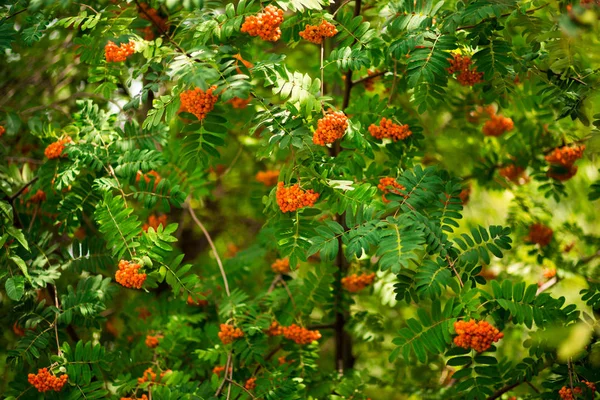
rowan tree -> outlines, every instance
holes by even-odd
[[[0,8],[1,96],[0,101],[0,291],[3,331],[0,341],[1,391],[7,399],[347,399],[593,399],[600,379],[600,260],[598,130],[600,126],[600,5],[598,1],[506,0],[350,0],[200,1],[143,0],[79,2],[68,0],[8,0]]]

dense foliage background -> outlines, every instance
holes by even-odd
[[[593,398],[600,376],[599,314],[600,304],[600,179],[598,158],[600,117],[600,6],[594,1],[435,0],[379,1],[276,0],[272,2],[130,1],[12,0],[0,6],[0,85],[0,208],[1,394],[8,398],[291,399]],[[495,342],[473,346],[459,321],[477,321]],[[305,207],[282,212],[286,200],[300,201]]]

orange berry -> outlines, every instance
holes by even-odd
[[[264,11],[252,16],[247,16],[241,27],[241,32],[247,33],[251,36],[259,36],[262,40],[276,42],[281,36],[281,32],[280,25],[282,24],[283,20],[284,11],[270,4],[269,6],[265,7]]]
[[[322,44],[324,39],[332,37],[336,35],[338,31],[335,26],[331,23],[327,21],[322,21],[320,25],[311,25],[307,24],[304,30],[299,33],[300,36],[306,40],[316,44]]]
[[[66,143],[72,142],[71,138],[68,136],[55,142],[47,146],[44,152],[45,156],[49,159],[53,159],[61,157]]]
[[[541,247],[545,247],[550,243],[553,237],[553,230],[549,227],[541,223],[533,223],[530,227],[528,236],[525,239],[526,242],[537,244]]]
[[[6,131],[5,127],[0,125],[0,138]]]
[[[360,275],[355,274],[342,278],[341,282],[344,288],[348,291],[354,293],[358,292],[362,290],[368,286],[371,285],[375,278],[375,273],[368,274],[364,273]]]
[[[114,42],[110,41],[105,45],[105,58],[107,62],[125,62],[128,56],[135,53],[135,43],[131,41],[128,43],[123,43],[118,47]]]
[[[285,187],[283,182],[279,182],[276,193],[276,200],[282,212],[286,212],[295,211],[304,207],[312,207],[320,196],[312,190],[305,191],[301,189],[298,184],[293,185],[287,188]]]
[[[348,126],[347,118],[343,112],[334,112],[331,109],[323,118],[318,120],[316,129],[313,136],[313,143],[323,146],[327,144],[332,143],[343,136]]]
[[[273,321],[269,327],[266,332],[268,336],[278,336],[283,334],[283,329],[284,329],[277,321]]]
[[[224,370],[225,372],[225,366],[215,366],[212,372],[217,375],[220,376],[220,375]],[[232,367],[229,368],[229,373],[233,372],[232,371]]]
[[[488,121],[483,125],[482,131],[485,136],[492,136],[496,137],[502,135],[502,134],[511,130],[514,128],[514,124],[511,118],[508,118],[501,115],[492,115]]]
[[[483,73],[477,72],[475,67],[471,69],[472,61],[470,57],[455,53],[451,55],[454,57],[449,60],[451,65],[448,69],[449,74],[454,74],[458,72],[457,80],[461,85],[466,86],[471,86],[482,81]]]
[[[378,139],[388,138],[394,141],[403,140],[412,135],[408,125],[399,125],[394,123],[390,120],[386,118],[382,118],[379,125],[371,124],[368,129],[372,136]]]
[[[515,165],[509,165],[499,169],[499,174],[505,178],[509,181],[514,183],[518,183],[523,176],[525,169],[522,167]]]
[[[68,375],[64,374],[58,377],[50,373],[47,368],[39,369],[37,374],[28,374],[28,379],[29,383],[35,387],[39,392],[46,392],[52,390],[57,392],[61,391],[63,387],[68,380]]]
[[[154,178],[154,189],[155,191],[158,184],[161,180],[162,179],[160,175],[155,171],[151,170],[144,174],[140,171],[137,172],[136,179],[136,183],[138,183],[142,177],[142,175],[147,185],[151,182],[153,176]]]
[[[156,348],[159,344],[159,339],[161,339],[164,337],[161,335],[154,335],[156,336],[151,335],[147,335],[146,338],[145,343],[147,347],[152,348]]]
[[[219,339],[226,345],[231,343],[235,340],[244,336],[244,334],[242,330],[231,325],[227,324],[220,324],[220,331],[218,334]]]
[[[213,110],[214,106],[218,99],[218,96],[212,93],[218,88],[214,85],[205,91],[199,88],[185,91],[180,94],[181,107],[181,111],[186,111],[196,116],[201,121],[205,118],[208,113]]]
[[[140,289],[146,279],[147,275],[144,273],[139,273],[138,271],[141,267],[141,265],[124,260],[119,261],[119,270],[115,273],[115,278],[118,283],[125,287],[130,288]]]
[[[404,195],[401,191],[405,190],[405,187],[397,182],[394,178],[390,177],[385,177],[380,179],[378,186],[378,189],[383,192],[382,199],[385,204],[391,202],[384,196],[388,193],[392,193],[404,196]]]
[[[246,381],[244,386],[247,390],[251,390],[255,389],[256,385],[255,380],[256,382],[256,378],[255,377],[251,377]]]
[[[570,168],[578,159],[582,158],[585,149],[585,145],[570,147],[566,146],[559,148],[555,148],[552,153],[548,154],[545,159],[549,164],[558,165],[562,166],[566,168]]]
[[[279,170],[267,170],[265,171],[260,171],[256,174],[255,179],[259,182],[266,186],[273,186],[277,184],[277,182],[279,175]]]
[[[483,352],[487,350],[493,342],[498,342],[504,335],[486,321],[478,321],[471,320],[467,321],[457,321],[453,324],[457,335],[454,339],[455,344],[466,349],[472,348],[478,352]]]
[[[283,327],[282,330],[283,336],[287,339],[292,340],[298,344],[304,345],[309,344],[321,338],[321,333],[317,330],[310,330],[299,326],[295,324],[291,324],[293,325],[287,327]]]
[[[19,326],[17,322],[15,322],[12,327],[13,331],[16,335],[21,337],[25,336],[25,330],[21,327]]]
[[[548,279],[555,277],[557,272],[555,268],[548,268],[543,271],[543,276]]]
[[[163,226],[163,229],[167,224],[167,216],[163,214],[157,217],[157,216],[153,214],[148,217],[148,222],[143,225],[142,229],[143,229],[146,233],[151,226],[155,231],[157,230],[159,226]]]
[[[277,259],[271,266],[273,272],[281,274],[285,274],[290,272],[290,266],[288,257],[283,259]]]

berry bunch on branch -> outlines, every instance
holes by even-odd
[[[266,41],[276,42],[281,36],[281,31],[280,26],[283,22],[284,18],[284,11],[270,4],[269,6],[265,7],[264,11],[247,17],[241,27],[241,32],[247,33],[251,36],[257,36]]]
[[[305,207],[311,207],[315,204],[320,195],[312,190],[305,191],[300,188],[299,184],[295,184],[289,187],[285,187],[283,182],[279,182],[277,186],[276,195],[277,204],[283,213],[292,212]]]

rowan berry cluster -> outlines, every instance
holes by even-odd
[[[564,166],[562,167],[570,168],[578,160],[582,157],[585,149],[585,145],[571,147],[565,146],[560,148],[556,148],[549,154],[545,156],[545,160],[550,164]]]
[[[143,226],[142,228],[146,233],[150,227],[154,229],[155,231],[159,228],[158,227],[162,225],[164,229],[167,224],[167,216],[165,214],[157,216],[153,214],[148,217],[148,221]]]
[[[477,67],[471,68],[472,64],[471,58],[467,56],[463,56],[457,53],[452,54],[453,58],[449,60],[451,65],[448,69],[449,74],[453,74],[458,73],[456,78],[459,83],[464,86],[472,86],[482,81],[483,73],[477,71]]]
[[[246,390],[251,390],[255,389],[256,385],[256,379],[255,377],[251,377],[246,381],[244,386]]]
[[[269,327],[266,331],[267,336],[276,336],[283,335],[283,328],[277,321],[273,321]]]
[[[330,110],[323,118],[318,120],[316,129],[313,136],[313,143],[319,145],[323,146],[327,144],[332,143],[341,138],[344,134],[348,126],[348,120],[346,116],[342,111],[334,112]]]
[[[377,139],[389,138],[394,141],[403,140],[412,135],[412,132],[407,124],[403,125],[399,125],[394,123],[390,120],[386,118],[382,118],[379,125],[371,124],[368,129],[371,135]]]
[[[161,380],[167,373],[171,372],[171,370],[166,370],[161,372],[158,376],[158,378],[152,367],[148,367],[143,373],[141,377],[137,379],[139,385],[148,382],[160,382]]]
[[[130,288],[140,289],[145,281],[147,276],[145,273],[139,273],[139,269],[141,268],[141,265],[136,263],[130,262],[125,260],[121,260],[118,266],[119,270],[115,273],[115,278],[118,283],[125,287]]]
[[[260,36],[262,40],[276,42],[281,36],[281,31],[280,26],[284,19],[283,17],[284,11],[270,4],[269,6],[265,7],[264,11],[257,14],[247,17],[241,27],[241,32],[247,33],[251,36]]]
[[[46,194],[43,190],[39,189],[38,189],[36,193],[32,196],[30,197],[28,201],[35,204],[38,204],[46,200],[47,198]]]
[[[227,324],[220,324],[220,331],[217,335],[224,345],[232,343],[235,340],[244,336],[244,334],[242,330],[231,325]]]
[[[139,182],[143,176],[145,183],[147,184],[151,183],[152,177],[154,177],[154,188],[155,190],[162,178],[161,177],[156,171],[152,170],[150,170],[144,174],[140,171],[137,172],[136,179],[136,183],[140,183]]]
[[[279,182],[276,193],[276,197],[277,203],[282,212],[288,212],[295,211],[304,207],[312,207],[320,196],[312,190],[303,191],[305,190],[300,189],[299,184],[292,185],[291,187],[285,188],[283,182]]]
[[[390,177],[381,178],[377,187],[383,192],[382,199],[385,204],[391,202],[385,196],[386,194],[391,193],[401,195],[405,195],[401,192],[406,188],[397,182],[394,178]]]
[[[199,88],[185,91],[180,94],[181,107],[181,111],[189,112],[197,117],[201,121],[205,118],[208,113],[213,110],[214,106],[218,99],[218,96],[213,94],[217,87],[213,85],[205,91]]]
[[[250,103],[251,99],[250,97],[244,99],[237,97],[235,97],[228,101],[232,106],[233,108],[238,109],[242,109],[246,108],[249,103]]]
[[[327,21],[323,20],[320,25],[311,25],[307,24],[304,30],[299,33],[302,38],[310,42],[317,44],[322,44],[325,38],[329,38],[335,36],[338,32],[336,27],[331,23]]]
[[[0,125],[0,138],[6,131],[5,127]]]
[[[161,339],[164,337],[161,335],[147,335],[145,341],[146,346],[150,348],[156,348],[159,344],[159,339]]]
[[[49,159],[59,158],[64,150],[66,142],[67,143],[73,142],[71,138],[68,136],[55,142],[47,146],[44,152],[45,156]]]
[[[290,272],[290,267],[289,260],[288,258],[284,258],[282,259],[277,259],[272,263],[271,268],[273,272],[281,274],[285,274]]]
[[[490,120],[486,121],[482,128],[482,131],[485,136],[490,136],[497,137],[501,135],[506,132],[510,131],[514,128],[514,124],[511,118],[506,117],[499,115],[494,114],[490,115]]]
[[[557,272],[555,268],[548,268],[543,271],[543,275],[546,279],[550,279],[554,277],[555,277]]]
[[[105,47],[105,58],[107,62],[122,62],[126,61],[127,57],[135,53],[135,43],[131,41],[127,43],[123,43],[118,46],[113,42],[109,41]]]
[[[574,400],[576,395],[581,395],[583,392],[581,387],[576,387],[572,389],[567,387],[568,386],[563,386],[559,391],[559,395],[562,400]],[[593,394],[596,391],[596,387],[594,383],[586,381],[582,381],[590,390]]]
[[[375,273],[368,274],[364,273],[359,275],[355,274],[350,275],[346,277],[342,278],[341,282],[344,288],[348,291],[354,293],[358,292],[362,290],[368,286],[371,285],[375,278]]]
[[[59,377],[57,377],[49,372],[47,368],[40,368],[37,374],[28,374],[28,382],[36,388],[40,392],[45,392],[53,390],[57,392],[61,391],[63,387],[68,380],[68,375],[64,374]]]
[[[467,321],[456,321],[454,324],[455,331],[459,335],[454,338],[454,342],[456,345],[466,349],[472,348],[478,352],[483,352],[487,350],[493,342],[498,342],[504,335],[486,321],[480,321],[471,320]]]
[[[321,338],[321,333],[317,330],[310,330],[299,326],[295,324],[290,325],[290,326],[282,328],[282,333],[285,338],[293,341],[298,344],[304,345],[309,344]]]
[[[259,182],[266,186],[273,186],[277,184],[277,182],[279,175],[279,170],[267,170],[265,171],[260,171],[256,174],[255,179]]]
[[[212,371],[213,373],[219,376],[224,371],[226,367],[224,366],[215,366]],[[229,368],[229,373],[233,372],[232,371],[232,367]]]
[[[120,400],[148,400],[148,396],[146,394],[142,394],[142,397],[138,398],[136,397],[130,398],[132,397],[121,397]]]
[[[511,164],[505,167],[499,169],[500,176],[504,177],[509,181],[514,183],[518,183],[523,176],[525,169],[519,166]]]
[[[553,237],[553,230],[549,227],[541,223],[535,223],[530,226],[528,234],[525,239],[527,242],[537,244],[543,247],[547,246],[551,241]]]

